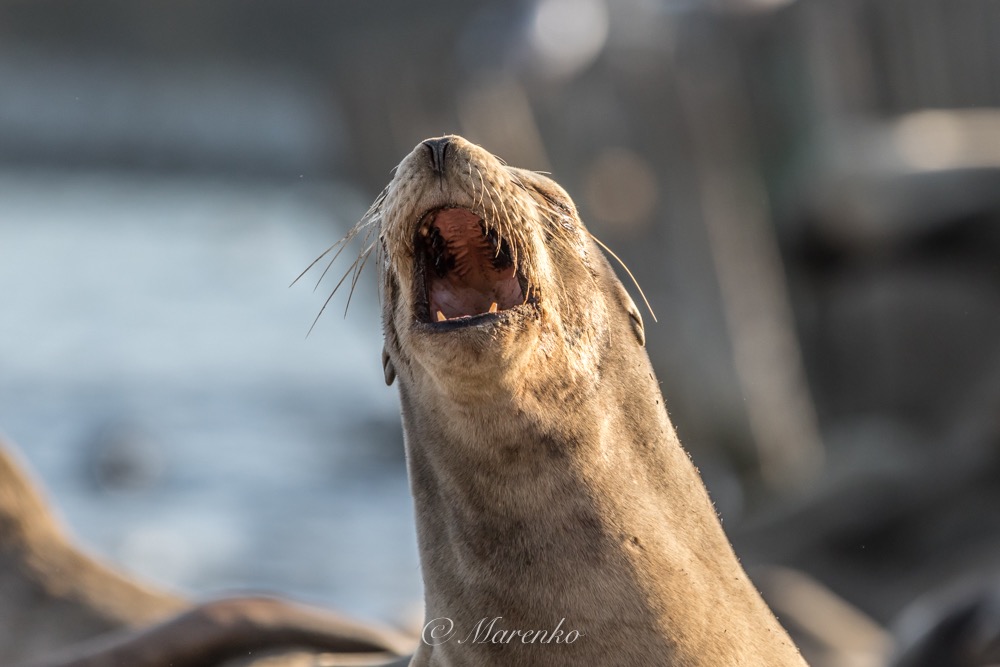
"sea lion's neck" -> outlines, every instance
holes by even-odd
[[[479,398],[462,405],[424,385],[416,393],[407,378],[400,385],[412,489],[415,498],[428,619],[446,618],[455,624],[454,639],[433,648],[424,645],[414,665],[437,664],[442,654],[462,657],[460,664],[537,664],[543,654],[547,664],[633,664],[636,656],[667,665],[804,664],[738,565],[695,469],[677,441],[645,353],[641,351],[604,357],[592,387],[578,382],[572,392],[553,378],[543,384],[562,396],[533,395],[533,386],[520,387],[518,395],[494,392],[492,404]],[[509,640],[511,631],[551,631],[563,619],[560,629],[584,634],[576,642],[542,654],[546,647],[492,644],[497,638]],[[627,326],[619,326],[621,340],[608,341],[614,350],[637,346]],[[629,396],[629,405],[607,405],[608,396]]]

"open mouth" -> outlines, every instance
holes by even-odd
[[[417,284],[423,287],[423,293],[418,295],[418,312],[425,322],[462,326],[476,324],[499,316],[502,312],[526,303],[527,284],[515,267],[507,241],[499,237],[496,229],[488,228],[482,218],[466,208],[446,208],[431,210],[420,220],[415,237]]]

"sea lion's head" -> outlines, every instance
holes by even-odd
[[[539,371],[570,378],[595,377],[602,350],[608,346],[609,317],[626,316],[641,339],[641,318],[579,218],[573,199],[556,183],[542,174],[508,166],[484,149],[455,135],[422,141],[401,163],[375,210],[383,258],[380,264],[387,381],[396,373],[430,380],[450,395],[481,395],[485,389],[520,393],[527,378],[537,378]]]

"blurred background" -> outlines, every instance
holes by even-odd
[[[318,270],[290,289],[291,280],[359,218],[400,159],[423,137],[458,132],[517,166],[548,171],[573,195],[589,227],[630,265],[659,317],[646,316],[647,344],[681,438],[699,465],[744,563],[815,665],[877,665],[896,642],[920,632],[920,617],[942,592],[988,580],[1000,560],[1000,3],[990,0],[713,0],[321,1],[8,2],[0,6],[0,428],[22,448],[73,528],[91,548],[143,576],[201,596],[248,588],[283,592],[366,617],[413,623],[420,615],[420,581],[395,390],[383,387],[373,273],[363,277],[345,318],[346,293],[335,297],[308,337],[309,328],[348,259],[313,292]]]

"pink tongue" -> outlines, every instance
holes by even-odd
[[[497,271],[493,266],[493,249],[481,230],[479,217],[465,209],[442,209],[435,217],[433,222],[455,260],[455,268],[443,277],[433,276],[428,291],[429,304],[432,320],[441,320],[440,312],[447,319],[471,316],[512,307],[519,304],[523,299],[514,266]]]

